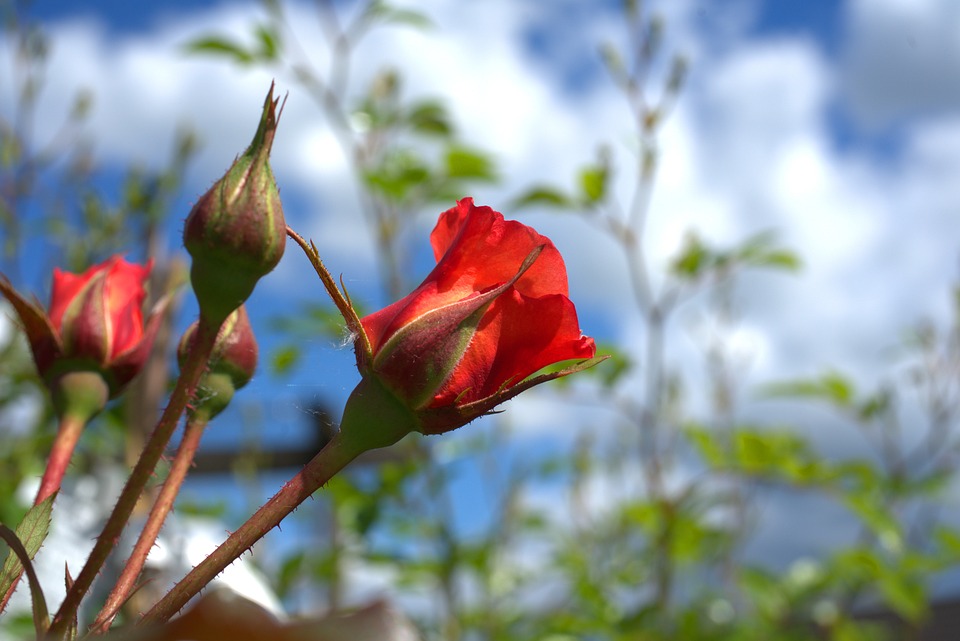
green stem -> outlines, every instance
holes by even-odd
[[[219,330],[219,325],[213,326],[201,316],[196,338],[167,406],[147,443],[126,484],[86,563],[81,570],[55,616],[49,632],[50,639],[64,638],[79,608],[81,601],[93,582],[119,538],[171,437],[188,402],[193,396],[199,381],[205,370]]]
[[[172,509],[182,484],[192,464],[208,419],[206,413],[196,413],[188,418],[183,437],[170,469],[168,476],[156,500],[142,532],[121,574],[91,628],[92,634],[102,634],[107,632],[113,620],[134,589],[136,581],[157,538],[168,514]]]
[[[366,449],[357,439],[346,438],[342,430],[298,473],[222,544],[188,574],[148,612],[144,614],[139,624],[152,624],[165,622],[183,608],[186,603],[227,567],[291,513],[305,500]]]

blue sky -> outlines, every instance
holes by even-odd
[[[890,353],[905,329],[924,317],[947,322],[950,284],[957,276],[960,187],[960,5],[949,0],[863,0],[837,1],[681,0],[651,3],[667,20],[667,50],[682,51],[692,61],[689,83],[661,140],[662,166],[652,205],[648,250],[661,268],[691,227],[718,244],[730,243],[769,228],[802,257],[805,267],[797,277],[760,276],[747,279],[738,292],[742,320],[732,339],[743,351],[745,389],[764,380],[814,375],[829,367],[843,367],[868,384],[891,365]],[[493,151],[506,179],[473,195],[500,210],[522,187],[539,182],[568,185],[601,143],[610,143],[619,167],[630,165],[630,129],[622,99],[598,65],[597,44],[623,41],[622,26],[610,3],[434,0],[421,4],[439,28],[426,32],[390,31],[359,52],[356,75],[365,80],[384,62],[409,70],[406,87],[411,94],[444,97],[467,141]],[[36,2],[32,8],[55,42],[43,105],[44,121],[58,122],[77,87],[97,88],[91,127],[106,167],[135,162],[158,168],[167,160],[173,132],[184,122],[199,130],[204,146],[192,169],[183,212],[249,141],[270,72],[239,70],[221,62],[185,58],[179,48],[193,36],[213,30],[245,35],[260,11],[255,4],[222,2]],[[279,76],[279,87],[291,93],[275,147],[274,166],[291,226],[316,240],[328,265],[372,305],[378,303],[370,243],[356,217],[349,175],[328,129],[294,83]],[[639,350],[643,339],[620,269],[603,238],[576,219],[534,211],[520,217],[555,240],[566,258],[584,332]],[[282,384],[263,372],[244,394],[276,412],[287,439],[304,428],[288,410],[318,399],[338,407],[356,380],[350,351],[321,338],[305,346],[310,365]],[[302,283],[310,268],[292,245],[280,267],[257,292],[252,308],[291,308],[323,293]],[[548,392],[508,406],[517,437],[523,444],[558,441]],[[831,533],[799,531],[773,507],[770,511],[771,535],[757,543],[767,556],[814,552],[830,544]],[[672,365],[698,382],[695,309],[682,310],[671,331]],[[10,110],[9,47],[0,40],[0,114]],[[855,439],[813,427],[811,437],[834,450],[855,450]],[[306,43],[315,41],[307,3],[292,4]],[[425,258],[430,215],[411,239]],[[616,192],[628,195],[631,181],[624,170],[617,175]],[[170,251],[177,251],[178,220],[170,228]],[[257,328],[264,327],[267,313],[254,311]]]

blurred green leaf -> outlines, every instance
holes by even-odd
[[[368,18],[385,23],[401,24],[421,29],[427,29],[434,26],[433,21],[423,13],[414,10],[403,8],[398,8],[380,0],[375,0],[367,7],[366,12]]]
[[[853,402],[855,394],[854,384],[850,379],[835,371],[825,373],[818,378],[779,382],[764,386],[761,391],[764,396],[773,397],[812,398],[826,401],[841,409],[848,409]]]
[[[447,149],[445,156],[445,170],[448,177],[456,179],[464,179],[486,181],[492,181],[496,179],[496,175],[492,161],[487,155],[479,151],[460,146],[454,146]]]
[[[856,411],[858,419],[864,422],[869,422],[884,414],[890,409],[891,403],[891,394],[887,390],[882,390],[867,397],[859,402]]]
[[[261,24],[256,27],[255,33],[259,46],[257,59],[262,62],[271,62],[276,61],[279,57],[281,46],[280,35],[271,25]]]
[[[943,549],[946,555],[960,561],[960,531],[946,526],[938,526],[933,532],[932,537]]]
[[[538,186],[530,189],[514,199],[510,207],[511,210],[516,210],[523,207],[534,206],[544,206],[565,209],[572,209],[576,206],[574,200],[559,190],[548,186]]]
[[[753,567],[745,567],[738,571],[738,583],[745,591],[749,598],[750,603],[755,607],[759,608],[762,615],[767,618],[774,619],[781,617],[789,605],[784,593],[780,580],[774,575],[765,569]]]
[[[447,112],[442,103],[435,101],[425,101],[415,104],[406,117],[406,121],[414,131],[423,134],[442,136],[450,136],[454,131]]]
[[[793,271],[799,268],[800,262],[792,252],[772,246],[772,235],[768,233],[759,234],[748,239],[739,246],[728,250],[721,250],[709,247],[696,232],[691,231],[686,234],[683,246],[671,263],[671,272],[678,277],[691,281],[701,279],[712,273],[725,275],[735,267],[772,268]]]
[[[724,468],[730,464],[730,458],[715,431],[698,424],[689,424],[685,427],[684,432],[690,442],[697,450],[706,463],[715,468]]]
[[[758,267],[768,267],[782,269],[789,271],[797,271],[801,265],[799,258],[791,251],[773,246],[774,236],[769,232],[762,232],[745,240],[734,253],[737,259],[747,265]]]
[[[752,428],[737,428],[732,437],[734,461],[738,468],[749,475],[768,476],[800,485],[808,485],[822,483],[829,475],[829,471],[814,453],[810,451],[809,444],[802,438],[788,430],[760,430]]]
[[[850,494],[843,497],[845,505],[854,512],[876,537],[884,548],[893,553],[898,553],[903,550],[904,538],[900,525],[896,518],[877,495]]]
[[[948,489],[955,478],[956,474],[954,470],[935,470],[928,473],[910,477],[895,476],[889,480],[887,486],[892,496],[904,499],[917,498],[934,498]]]
[[[594,204],[603,200],[606,194],[608,172],[608,168],[603,166],[591,166],[583,169],[580,174],[580,188],[586,202],[590,204]]]
[[[274,374],[280,376],[287,374],[300,362],[300,350],[297,346],[291,345],[275,348],[271,358],[271,369]]]
[[[712,255],[696,233],[688,233],[685,237],[683,246],[679,254],[671,261],[670,269],[673,274],[688,280],[694,280],[700,277],[705,270],[713,264]]]
[[[600,47],[600,55],[608,71],[614,79],[621,83],[627,81],[628,77],[628,73],[622,57],[617,48],[612,43],[603,43]]]
[[[423,186],[431,177],[431,172],[429,167],[419,155],[408,149],[397,149],[388,154],[378,166],[372,167],[365,172],[364,177],[367,186],[390,200],[397,202],[403,202],[409,197],[413,189]]]
[[[185,49],[188,53],[214,55],[228,58],[239,64],[246,65],[252,64],[256,57],[242,46],[231,40],[222,36],[211,35],[200,37],[189,42],[185,45]]]
[[[887,604],[899,615],[908,621],[918,622],[924,618],[927,612],[927,599],[925,587],[921,581],[895,572],[883,572],[879,578],[877,585]]]
[[[300,550],[286,557],[281,564],[279,570],[276,575],[275,586],[278,595],[281,599],[289,595],[296,583],[302,575],[306,564],[307,555],[306,551]]]
[[[208,500],[198,501],[178,499],[176,505],[176,513],[187,516],[218,519],[224,517],[228,512],[228,503],[224,500],[210,501]]]

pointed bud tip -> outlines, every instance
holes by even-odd
[[[271,151],[275,135],[282,112],[286,102],[286,96],[282,98],[274,96],[275,82],[271,82],[264,104],[259,125],[252,142],[245,155],[252,156],[261,156],[268,157]]]
[[[211,321],[220,322],[249,297],[259,279],[272,271],[284,254],[286,229],[279,192],[269,164],[270,151],[283,105],[271,86],[265,101],[257,131],[251,144],[226,172],[197,202],[189,214],[184,227],[184,245],[193,258],[191,280],[201,308],[201,313]]]

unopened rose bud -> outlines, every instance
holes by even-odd
[[[14,306],[26,333],[39,374],[47,381],[59,406],[62,392],[75,397],[69,390],[77,390],[76,380],[96,380],[90,377],[77,378],[65,389],[61,390],[61,381],[66,374],[76,372],[91,372],[103,378],[109,398],[118,396],[143,367],[152,347],[153,340],[159,325],[162,303],[155,308],[145,323],[141,306],[146,295],[144,286],[151,267],[129,263],[119,256],[115,256],[79,275],[55,269],[49,314],[38,304],[23,297],[4,279],[0,277],[0,290]]]
[[[274,99],[272,85],[265,102],[260,123],[251,145],[233,164],[224,176],[201,197],[189,214],[184,227],[184,245],[192,257],[191,279],[204,319],[211,324],[220,323],[249,297],[259,279],[274,269],[284,253],[286,227],[279,192],[268,161],[278,122],[278,99]]]
[[[211,356],[208,370],[200,382],[193,409],[194,412],[203,412],[209,421],[227,407],[235,392],[245,386],[251,379],[255,371],[258,359],[258,346],[245,307],[241,305],[224,322],[217,337]],[[199,324],[195,322],[184,334],[178,348],[178,359],[182,367],[186,360],[192,347]]]
[[[341,430],[346,436],[351,430],[367,448],[388,446],[412,430],[432,435],[450,431],[494,410],[500,404],[535,385],[577,372],[600,362],[593,339],[581,334],[575,307],[568,297],[566,269],[561,255],[549,239],[517,221],[507,221],[490,207],[476,207],[468,197],[440,216],[431,238],[438,264],[424,282],[407,297],[360,320],[371,348],[369,354],[357,351],[362,380],[346,403]],[[579,361],[567,368],[534,376],[541,369],[565,361]]]

